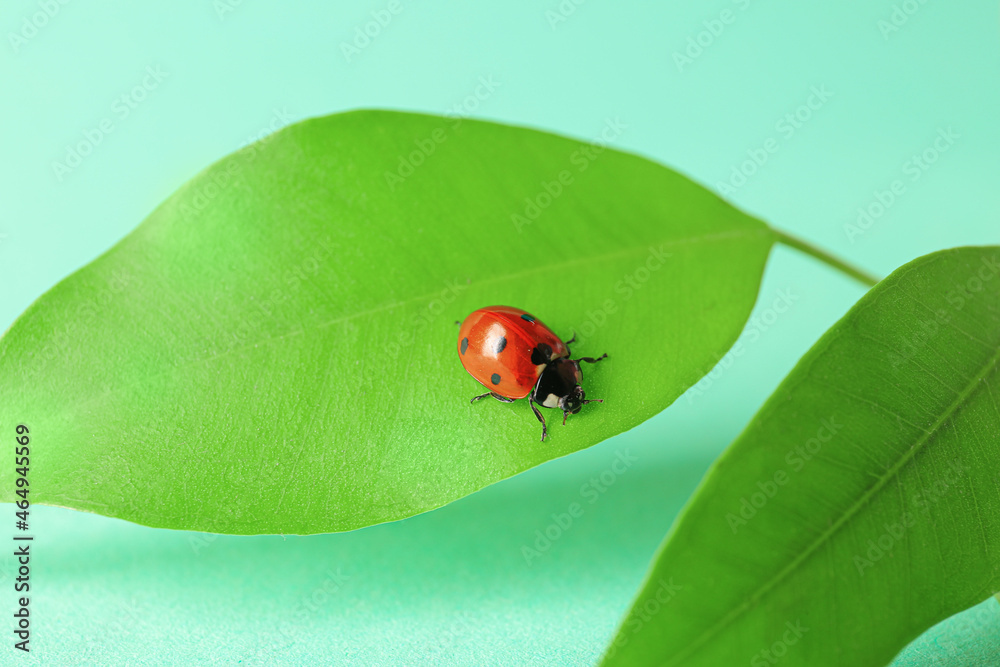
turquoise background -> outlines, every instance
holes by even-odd
[[[295,120],[364,106],[465,114],[593,139],[610,118],[628,125],[614,145],[652,157],[716,189],[755,154],[768,157],[728,198],[756,215],[878,274],[939,248],[999,241],[1000,11],[996,2],[880,1],[820,4],[750,0],[683,3],[583,0],[481,4],[450,2],[267,3],[259,0],[179,1],[161,9],[121,2],[17,1],[2,5],[0,57],[0,328],[5,329],[35,298],[110,247],[195,172],[251,140]],[[593,665],[627,608],[663,535],[705,471],[809,346],[861,296],[864,288],[799,254],[779,247],[772,256],[752,324],[759,334],[668,410],[640,427],[583,452],[542,466],[434,512],[352,533],[309,537],[235,537],[157,530],[58,508],[35,508],[33,653],[15,656],[18,664],[108,664]],[[1000,604],[990,601],[930,631],[899,658],[900,665],[980,665],[1000,647],[974,638],[1000,635]],[[639,458],[546,552],[529,565],[520,552],[623,450]],[[869,228],[852,239],[844,229],[898,179],[905,189]],[[364,49],[346,55],[343,45],[390,5],[398,10]],[[100,131],[101,141],[69,172],[56,173],[69,148]],[[912,156],[931,150],[940,130],[956,137],[926,170],[913,171]],[[12,558],[0,556],[0,610],[13,609]],[[791,309],[772,321],[767,310],[782,289],[798,298]],[[885,24],[903,4],[914,12],[891,31]],[[0,660],[13,662],[15,652],[5,640]],[[699,36],[704,46],[676,60]]]

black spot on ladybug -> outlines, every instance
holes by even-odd
[[[496,343],[495,348],[495,353],[500,354],[505,348],[507,344],[507,340],[505,337],[501,337]]]
[[[532,323],[536,320],[535,319],[534,317],[526,313],[521,315],[522,319]]]
[[[491,375],[491,380],[494,385],[495,385],[499,384],[501,380],[501,376],[495,373]]]
[[[551,359],[552,351],[552,347],[545,343],[541,343],[532,350],[531,359],[531,363],[534,365],[539,365],[548,363]]]
[[[462,339],[461,344],[461,352],[463,355],[466,353],[468,346],[469,342],[467,337],[466,337]]]

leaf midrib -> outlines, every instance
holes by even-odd
[[[952,417],[975,391],[980,383],[996,370],[1000,357],[999,347],[979,373],[971,379],[952,403],[896,464],[891,468],[854,503],[843,513],[841,517],[785,567],[748,597],[743,603],[721,619],[686,647],[671,657],[668,662],[663,663],[663,667],[674,665],[691,656],[715,636],[742,615],[796,569],[837,532],[898,474],[898,472],[910,462]]]
[[[663,241],[646,242],[642,247],[634,247],[601,255],[578,258],[556,263],[533,267],[521,271],[488,278],[477,282],[477,286],[493,284],[519,279],[529,275],[564,269],[576,265],[610,261],[649,251],[649,246],[673,247],[704,242],[708,243],[748,237],[774,235],[773,230],[766,226],[749,230],[735,230]],[[251,348],[269,344],[345,322],[434,297],[439,293],[439,289],[432,292],[385,304],[360,312],[338,317],[331,320],[276,336],[248,341],[242,345],[228,349],[224,353],[194,360],[178,366],[173,366],[153,377],[143,376],[116,389],[126,389],[138,383],[159,379],[168,373],[174,374],[185,368],[214,361]],[[77,404],[70,410],[77,412],[99,402],[116,390],[111,387],[86,401]]]

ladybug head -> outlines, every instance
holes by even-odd
[[[559,399],[558,406],[563,409],[564,415],[563,423],[564,425],[569,414],[574,414],[579,413],[583,404],[594,402],[603,402],[603,399],[586,399],[584,390],[578,383],[568,393]]]
[[[562,409],[564,416],[563,424],[569,414],[579,413],[583,404],[591,402],[600,402],[600,400],[590,400],[585,398],[585,393],[580,384],[581,376],[578,362],[565,358],[560,358],[548,364],[539,377],[535,387],[533,397],[536,402],[545,407]]]
[[[559,400],[558,407],[564,411],[564,422],[567,415],[578,413],[585,402],[585,393],[583,389],[580,385],[574,385],[567,395],[562,396]]]

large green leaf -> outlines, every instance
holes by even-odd
[[[1000,588],[1000,477],[997,464],[1000,404],[997,364],[1000,353],[1000,247],[956,249],[923,257],[896,271],[870,292],[808,352],[741,435],[714,466],[671,531],[638,598],[606,655],[605,665],[852,665],[884,665],[909,641],[936,622],[980,602]]]
[[[0,424],[28,423],[33,439],[31,478],[35,501],[110,515],[153,526],[235,533],[313,533],[350,529],[426,511],[547,460],[593,445],[660,412],[706,372],[734,341],[750,312],[775,232],[687,179],[643,158],[543,133],[484,122],[367,110],[302,122],[220,161],[190,181],[110,251],[51,290],[27,310],[0,342]],[[575,330],[577,354],[610,353],[610,360],[584,369],[587,394],[606,403],[589,405],[563,427],[549,410],[551,436],[545,443],[527,403],[468,402],[483,389],[462,369],[456,353],[457,321],[476,308],[497,303],[525,307],[567,338]],[[0,466],[2,499],[12,500],[11,466]]]

